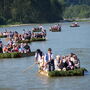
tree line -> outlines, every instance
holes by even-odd
[[[1,24],[5,24],[22,23],[38,23],[53,22],[57,22],[63,19],[64,18],[89,18],[90,16],[90,0],[0,0],[0,26]]]
[[[0,0],[0,24],[4,24],[15,23],[15,22],[20,23],[33,23],[48,22],[54,22],[58,21],[62,19],[62,7],[61,3],[58,2],[58,0]]]
[[[74,19],[79,18],[79,19],[82,18],[90,18],[90,6],[84,5],[74,5],[76,6],[71,6],[65,9],[64,16],[64,18]]]
[[[63,18],[72,19],[80,18],[78,19],[85,18],[90,18],[90,0],[58,0],[61,1],[64,7],[63,12]]]

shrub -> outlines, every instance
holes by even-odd
[[[34,56],[35,54],[35,52],[27,53],[21,53],[17,52],[13,52],[11,53],[0,53],[0,58],[16,58],[29,56]]]
[[[11,58],[16,58],[21,57],[21,53],[17,52],[13,52],[15,53],[9,53],[11,54]]]
[[[86,71],[86,69],[85,68],[82,68],[73,70],[63,71],[54,71],[48,72],[49,76],[53,77],[56,76],[83,76],[84,75],[84,71]]]
[[[6,38],[8,36],[2,36],[4,35],[0,36],[0,38]]]

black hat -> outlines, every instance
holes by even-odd
[[[52,49],[50,48],[48,48],[48,51],[52,51]]]
[[[38,49],[37,48],[36,52],[40,52],[42,50]]]

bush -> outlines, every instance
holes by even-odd
[[[3,35],[1,36],[0,37],[1,38],[6,38],[8,36]]]
[[[32,37],[31,42],[38,41],[46,41],[46,39],[44,38],[33,38]]]
[[[15,53],[9,53],[11,54],[11,58],[16,58],[21,57],[21,53],[17,52],[13,52]]]
[[[18,43],[31,43],[31,40],[19,40]]]
[[[21,40],[17,42],[20,43],[29,43],[37,41],[46,41],[46,39],[44,38],[33,38],[30,40]]]
[[[29,56],[34,56],[35,54],[35,52],[25,53],[15,52],[11,52],[13,53],[0,53],[0,58],[16,58]]]

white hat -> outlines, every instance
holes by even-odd
[[[60,55],[57,55],[56,58],[60,58]]]

